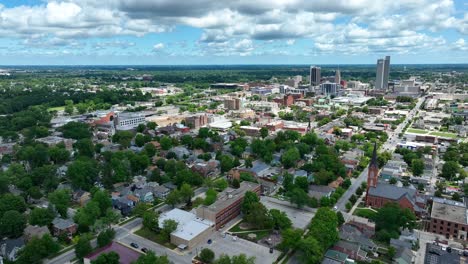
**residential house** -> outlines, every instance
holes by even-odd
[[[49,229],[45,226],[29,225],[24,229],[23,235],[24,233],[24,239],[27,241],[31,240],[32,237],[36,237],[41,238],[46,234],[50,234],[50,233]]]
[[[272,193],[276,190],[277,187],[276,182],[275,182],[272,180],[264,178],[262,178],[258,179],[259,184],[260,182],[262,192],[263,194],[268,195]]]
[[[192,171],[196,172],[203,176],[204,177],[216,177],[220,174],[221,170],[220,162],[217,160],[212,160],[206,161],[200,160],[196,160],[192,167],[191,166]]]
[[[335,190],[335,189],[332,188],[328,186],[316,185],[310,185],[309,188],[308,195],[311,197],[313,197],[319,200],[323,197],[330,197]]]
[[[131,200],[124,196],[124,197],[117,196],[113,195],[112,198],[112,204],[114,208],[120,210],[122,216],[126,216],[130,215],[132,210],[135,205],[134,201]]]
[[[415,257],[411,249],[407,248],[398,248],[396,251],[396,253],[393,259],[393,263],[398,264],[410,264],[414,263],[414,259]]]
[[[158,185],[153,187],[153,195],[158,198],[161,199],[165,199],[169,194],[171,190],[168,188],[162,185]]]
[[[53,220],[52,225],[53,236],[59,236],[63,234],[67,234],[67,235],[71,236],[77,232],[77,226],[75,222],[74,224],[74,221],[70,219],[65,219],[57,217]]]
[[[348,255],[350,259],[356,260],[363,261],[367,258],[367,253],[363,250],[361,249],[361,245],[356,243],[352,243],[347,241],[339,240],[332,248],[332,249],[343,253]]]
[[[348,255],[339,251],[333,250],[327,250],[327,251],[322,262],[322,264],[343,264],[347,263]]]
[[[76,190],[72,195],[72,199],[73,201],[81,206],[83,206],[91,200],[91,195],[89,192],[82,190]]]
[[[370,238],[367,234],[362,232],[356,227],[352,225],[348,224],[345,224],[340,227],[339,234],[340,239],[342,240],[361,245],[362,249],[369,252],[377,250],[377,246]]]
[[[146,187],[139,189],[138,188],[133,191],[134,196],[138,197],[138,201],[140,202],[151,203],[154,201],[153,190],[154,189],[148,186],[144,186]]]
[[[178,159],[182,159],[186,157],[190,156],[190,151],[185,147],[181,146],[177,146],[170,149],[169,152],[174,152]]]
[[[8,260],[9,261],[16,261],[18,256],[18,252],[25,246],[25,242],[23,238],[17,238],[15,239],[5,239],[1,241],[0,242],[0,256]]]

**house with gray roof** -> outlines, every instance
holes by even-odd
[[[319,200],[320,199],[323,197],[330,197],[335,190],[334,188],[328,186],[316,185],[309,185],[308,195],[311,197],[313,197]]]
[[[346,254],[352,259],[362,261],[366,259],[367,255],[365,251],[361,249],[361,245],[360,245],[356,243],[352,243],[347,241],[339,240],[332,248],[332,249]]]
[[[69,219],[65,219],[58,217],[53,220],[52,225],[53,236],[59,236],[63,234],[72,235],[76,233],[77,231],[77,226],[75,222],[73,220]]]
[[[9,261],[15,261],[17,260],[18,252],[25,246],[25,242],[23,238],[17,238],[15,239],[5,239],[1,241],[0,242],[0,256],[8,260]]]

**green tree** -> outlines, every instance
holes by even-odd
[[[308,236],[307,238],[300,240],[299,247],[299,258],[301,261],[301,263],[310,264],[320,264],[323,257],[323,249],[319,243],[314,237]]]
[[[292,204],[296,204],[298,208],[302,208],[303,206],[307,204],[309,198],[307,194],[303,189],[295,187],[292,191],[291,191],[287,193],[287,197],[288,195],[290,198],[290,203]]]
[[[153,210],[149,210],[151,211],[146,211],[143,215],[143,226],[148,229],[150,230],[157,231],[159,228],[159,224],[158,219],[159,221],[159,215]]]
[[[94,183],[98,179],[99,169],[98,164],[95,160],[85,157],[81,157],[73,162],[68,168],[67,172],[67,176],[71,181],[73,186],[80,188],[84,190],[90,190]]]
[[[92,252],[93,248],[92,248],[89,235],[85,234],[83,234],[79,239],[77,242],[77,244],[75,246],[75,253],[77,257],[77,258],[81,259],[87,255]]]
[[[268,136],[269,132],[267,128],[266,127],[262,127],[260,130],[260,135],[262,138],[266,138]]]
[[[244,218],[250,225],[255,227],[259,229],[262,229],[271,227],[272,222],[269,214],[267,209],[262,203],[258,202],[254,203],[247,214],[244,214]]]
[[[413,159],[411,163],[411,169],[413,173],[414,176],[421,176],[423,174],[424,170],[424,161],[421,159]]]
[[[80,156],[84,156],[92,158],[94,157],[95,149],[95,147],[92,141],[88,138],[78,140],[75,144],[75,148],[76,147]]]
[[[411,229],[414,228],[415,224],[416,217],[409,209],[405,208],[401,208],[398,204],[394,203],[387,203],[379,210],[376,216],[375,220],[377,233],[376,236],[378,240],[384,241],[388,242],[392,237],[396,239],[399,235],[400,228],[407,228]]]
[[[18,260],[14,263],[23,264],[42,264],[43,262],[42,260],[47,257],[56,254],[60,249],[60,245],[52,239],[52,238],[49,234],[45,234],[42,238],[33,237],[19,253]]]
[[[26,227],[26,218],[24,215],[19,212],[15,210],[12,210],[5,212],[1,218],[0,219],[0,233],[4,236],[6,236],[14,238],[18,237],[22,235],[25,227]]]
[[[205,263],[212,263],[214,261],[215,257],[215,253],[211,250],[207,248],[203,248],[205,249],[202,249],[199,256],[201,261]]]
[[[71,200],[71,196],[69,190],[67,189],[63,189],[61,190],[57,190],[51,193],[50,193],[48,197],[50,202],[61,216],[64,218],[68,217],[67,216],[67,210],[70,205]]]
[[[98,205],[101,212],[101,215],[104,215],[108,209],[112,207],[112,201],[109,195],[106,191],[102,190],[98,190],[94,192],[92,196],[92,201],[96,202]]]
[[[91,260],[91,264],[119,264],[120,262],[120,256],[115,252],[110,252],[108,253],[104,253],[98,256],[98,258],[92,261]]]
[[[0,201],[0,216],[2,216],[5,212],[13,210],[15,210],[21,213],[25,211],[26,209],[26,205],[22,196],[16,196],[10,193],[8,193],[1,196]]]
[[[205,197],[206,196],[204,201],[204,205],[208,206],[212,204],[216,201],[217,197],[217,193],[214,189],[210,188],[206,191]]]
[[[294,179],[293,175],[289,174],[290,173],[285,173],[283,176],[283,184],[282,182],[283,187],[286,192],[291,191],[294,186],[293,181],[294,183]]]
[[[445,162],[442,168],[442,171],[441,176],[448,180],[453,180],[456,176],[459,171],[459,164],[455,161],[448,161],[446,162]]]
[[[171,138],[167,136],[163,136],[160,140],[159,142],[161,146],[162,149],[165,150],[169,150],[171,147],[172,149],[173,143]]]
[[[290,148],[282,155],[281,160],[282,163],[285,168],[289,168],[293,167],[300,158],[300,154],[297,148],[293,147],[291,148]]]
[[[64,112],[68,114],[68,115],[72,115],[74,111],[74,107],[73,102],[72,100],[65,100],[65,103]]]
[[[112,138],[112,141],[119,144],[124,148],[126,148],[130,147],[131,142],[133,138],[133,133],[129,131],[117,131]]]
[[[291,220],[290,220],[285,212],[277,209],[270,209],[269,213],[272,220],[273,226],[277,229],[284,230],[290,228],[291,228],[292,224]]]
[[[174,208],[174,206],[178,204],[180,202],[181,198],[180,192],[177,190],[172,190],[174,191],[170,192],[166,198],[166,203],[170,205]]]
[[[115,232],[113,229],[109,228],[110,229],[106,229],[100,232],[97,237],[97,244],[100,248],[105,246],[111,243],[115,236]]]
[[[310,224],[308,236],[313,237],[317,240],[322,247],[323,252],[334,244],[339,240],[338,228],[338,218],[335,212],[330,209],[326,207],[322,207],[317,210],[315,215]]]
[[[459,194],[455,192],[454,194],[453,192],[452,199],[452,200],[459,201],[461,201],[461,198]]]
[[[176,230],[177,230],[178,224],[178,222],[172,219],[167,219],[163,221],[162,226],[162,231],[168,241],[169,241],[170,237],[170,234]]]
[[[295,186],[305,191],[306,192],[308,192],[309,184],[307,177],[296,177],[294,182]]]
[[[260,200],[257,194],[257,193],[251,191],[247,191],[244,196],[241,206],[241,211],[243,214],[247,214],[250,212],[254,205],[255,204],[260,202]]]
[[[78,140],[81,139],[87,138],[91,138],[92,134],[89,125],[85,123],[79,122],[69,122],[60,128],[65,138],[70,138]]]
[[[281,232],[282,240],[282,241],[279,246],[283,250],[287,251],[291,249],[293,250],[298,248],[303,232],[303,230],[299,229],[295,229],[289,228]]]
[[[393,260],[394,256],[395,258],[396,253],[396,249],[392,246],[391,245],[388,249],[387,254],[388,257]]]
[[[337,212],[338,226],[342,226],[345,222],[344,216],[343,215],[341,211],[339,211]]]
[[[57,164],[60,164],[65,162],[69,160],[70,156],[70,152],[64,148],[56,147],[52,147],[48,149],[49,153],[49,156],[52,161]]]
[[[136,261],[132,264],[170,264],[170,262],[167,256],[156,256],[154,252],[152,251],[147,252],[147,253],[140,256],[137,261]]]
[[[180,191],[180,195],[184,201],[185,201],[187,205],[191,205],[191,200],[194,195],[194,192],[192,188],[189,184],[185,183],[181,185]]]
[[[32,225],[47,226],[52,223],[52,222],[55,217],[55,213],[51,210],[52,209],[35,207],[30,213],[29,216],[29,223]]]

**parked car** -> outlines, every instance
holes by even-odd
[[[148,249],[144,247],[141,249],[142,252],[147,253],[148,251]]]
[[[273,247],[272,249],[271,247],[269,250],[270,253],[273,253],[274,251]]]
[[[133,242],[130,244],[133,248],[139,248],[138,244]]]

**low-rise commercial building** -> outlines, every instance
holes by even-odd
[[[159,226],[162,227],[164,221],[169,219],[174,220],[178,223],[177,229],[171,233],[170,238],[170,242],[175,245],[182,249],[190,249],[200,243],[208,237],[213,232],[215,227],[213,222],[208,219],[200,217],[190,212],[189,212],[176,208],[159,216]]]

